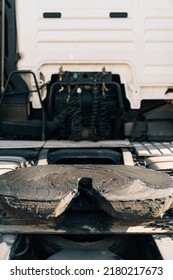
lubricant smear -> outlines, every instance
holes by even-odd
[[[140,167],[129,166],[101,165],[50,165],[46,166],[35,166],[16,170],[2,175],[0,182],[0,190],[1,204],[5,204],[9,205],[11,209],[16,209],[37,215],[44,216],[48,216],[54,213],[58,216],[67,208],[71,200],[73,200],[78,191],[78,180],[83,177],[88,177],[92,178],[93,184],[93,190],[90,190],[90,194],[100,206],[100,208],[106,211],[109,215],[122,218],[151,217],[161,216],[169,207],[173,201],[173,182],[171,177],[162,173]]]

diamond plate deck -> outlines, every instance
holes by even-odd
[[[102,141],[95,142],[89,141],[79,141],[81,142],[58,140],[38,141],[28,141],[4,140],[0,140],[0,149],[22,149],[41,148],[68,148],[105,148],[128,147],[132,146],[130,142],[128,140]]]
[[[114,140],[108,141],[100,141],[96,142],[88,141],[82,141],[78,142],[72,141],[54,141],[50,140],[45,142],[44,148],[110,148],[123,147],[127,147],[131,146],[131,144],[128,140],[124,140],[116,141],[118,140],[112,141]]]
[[[0,140],[0,149],[25,149],[38,148],[42,148],[45,142],[43,141],[25,141],[9,140]]]

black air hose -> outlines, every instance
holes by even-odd
[[[106,97],[102,95],[99,100],[99,111],[98,128],[98,134],[100,139],[104,140],[109,138],[111,133],[111,128],[110,121],[108,113],[106,106]]]
[[[76,94],[72,94],[68,95],[67,100],[66,107],[58,102],[59,103],[57,112],[60,112],[54,118],[54,119],[58,126],[59,130],[60,137],[63,139],[68,139],[72,140],[77,141],[81,140],[82,136],[82,126],[81,109],[79,97],[76,96]]]
[[[79,97],[75,96],[70,103],[69,109],[68,113],[70,118],[71,118],[71,133],[69,138],[70,140],[79,141],[82,139],[82,132],[83,128],[82,123],[81,104],[80,95],[77,96]]]
[[[71,122],[71,133],[69,139],[71,140],[78,141],[82,140],[82,128],[83,130],[82,124],[82,120],[80,107],[73,115]]]
[[[98,92],[99,94],[99,89],[95,86],[93,91],[94,97],[93,95],[93,100],[91,114],[89,122],[89,131],[88,136],[89,140],[94,141],[98,141],[97,130],[97,121],[98,117],[99,103],[99,99]]]
[[[65,108],[61,113],[55,116],[54,115],[54,120],[58,127],[59,131],[59,135],[61,139],[68,139],[70,132],[70,124],[68,116],[68,108]]]
[[[68,139],[70,132],[70,125],[68,113],[68,103],[66,102],[67,100],[67,94],[63,92],[59,92],[58,94],[58,98],[56,104],[56,115],[54,116],[54,120],[58,127],[59,131],[59,135],[61,139]]]

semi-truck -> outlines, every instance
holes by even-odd
[[[57,0],[0,0],[0,20],[1,24],[0,37],[1,55],[0,84],[1,88],[0,103],[0,246],[8,245],[2,258],[13,259],[44,259],[81,258],[130,259],[145,258],[158,259],[166,253],[159,249],[159,239],[168,241],[168,256],[172,250],[173,181],[172,183],[173,156],[173,2],[169,0],[109,0],[105,1]]]

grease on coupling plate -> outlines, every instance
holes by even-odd
[[[94,204],[97,211],[104,211],[110,216],[121,219],[154,218],[161,217],[167,209],[168,210],[173,201],[173,183],[172,179],[169,175],[151,170],[148,170],[142,167],[114,165],[49,165],[45,166],[36,166],[20,169],[4,174],[0,176],[0,209],[10,212],[35,217],[44,218],[57,217],[70,208],[76,200],[87,201],[92,204]]]

